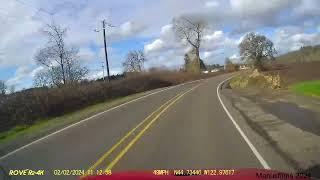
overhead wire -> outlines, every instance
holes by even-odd
[[[44,16],[40,15],[39,14],[39,13],[43,13],[41,14],[46,15],[46,17],[51,19],[55,13],[53,13],[43,8],[39,8],[35,7],[29,3],[25,2],[27,1],[19,0],[13,0],[16,2],[20,4],[21,5],[31,8],[34,13],[33,15],[25,16],[24,17],[32,18],[34,19],[39,18],[40,21],[47,21]],[[20,17],[10,15],[8,11],[5,10],[7,9],[1,8],[0,9],[0,15],[3,17],[1,18],[7,25],[8,23],[8,21],[14,20],[18,20],[19,18]]]

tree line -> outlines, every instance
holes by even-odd
[[[37,87],[60,87],[65,85],[78,83],[86,78],[89,72],[88,68],[81,64],[78,54],[79,49],[66,43],[65,39],[67,35],[67,29],[53,22],[45,26],[42,32],[47,38],[46,44],[36,52],[34,58],[36,62],[41,68],[39,72],[35,74],[34,81],[34,85]],[[203,35],[208,28],[207,22],[201,19],[192,18],[183,16],[184,17],[174,18],[172,22],[176,37],[187,45],[191,47],[191,51],[185,54],[184,61],[184,71],[195,73],[200,73],[201,69],[205,69],[204,63],[200,57],[200,51],[203,39]],[[259,70],[263,70],[263,64],[267,61],[276,59],[273,57],[277,53],[274,47],[273,42],[263,35],[252,32],[245,35],[239,46],[240,59],[247,64]],[[125,61],[122,64],[125,73],[138,73],[144,71],[144,65],[147,60],[143,50],[132,50],[127,53]],[[14,86],[12,86],[8,89],[4,81],[0,81],[0,94],[5,95],[7,91],[14,92]]]
[[[0,131],[8,129],[20,124],[31,124],[40,119],[45,119],[61,115],[78,110],[89,105],[151,89],[173,85],[190,80],[201,78],[200,71],[202,66],[200,55],[203,34],[207,27],[204,21],[186,18],[174,19],[174,28],[177,38],[191,47],[191,52],[187,53],[189,59],[186,60],[185,69],[188,73],[173,72],[167,71],[149,73],[140,73],[146,71],[144,65],[147,60],[146,56],[142,50],[135,50],[129,51],[122,65],[126,73],[136,73],[140,75],[125,78],[121,75],[115,79],[121,78],[121,79],[107,83],[99,81],[84,81],[88,73],[88,69],[79,61],[78,48],[70,45],[66,43],[67,29],[54,23],[46,25],[43,31],[47,38],[46,44],[36,52],[34,59],[42,69],[35,76],[34,82],[37,87],[10,94],[11,95],[5,95],[11,88],[7,86],[5,82],[0,80]],[[263,65],[263,62],[273,59],[276,52],[271,41],[262,35],[254,33],[248,33],[239,45],[239,52],[242,60],[252,64],[257,68]]]

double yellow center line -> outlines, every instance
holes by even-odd
[[[198,85],[184,92],[179,93],[179,94],[172,98],[162,105],[156,110],[153,112],[135,127],[130,131],[114,145],[87,170],[94,170],[111,155],[111,153],[115,151],[120,145],[132,135],[134,134],[134,132],[149,120],[151,121],[146,125],[144,127],[124,148],[124,149],[120,151],[118,155],[116,155],[116,156],[106,168],[105,171],[110,170],[116,165],[116,164],[128,151],[139,139],[154,122],[168,109],[186,94],[193,90],[202,84],[198,84]],[[82,177],[82,178],[86,176],[87,175],[83,176]]]

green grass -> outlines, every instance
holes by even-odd
[[[41,120],[32,125],[17,126],[7,131],[0,133],[0,144],[9,143],[15,140],[22,138],[31,138],[45,135],[49,133],[67,126],[68,125],[78,122],[93,115],[111,108],[126,102],[142,96],[143,93],[139,93],[128,96],[119,98],[94,105],[85,108],[59,117],[48,119]]]
[[[313,81],[308,81],[295,84],[290,87],[290,89],[297,93],[309,96],[318,97],[320,97],[320,80],[317,80]]]

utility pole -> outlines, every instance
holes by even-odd
[[[109,27],[116,27],[112,25],[111,24],[106,22],[106,20],[103,20],[102,23],[104,44],[105,56],[106,67],[107,69],[108,82],[110,82],[110,73],[109,68],[108,55],[107,50],[106,35],[106,24]],[[100,32],[100,30],[95,29],[94,31],[96,32]]]
[[[106,66],[107,68],[108,82],[110,82],[110,78],[109,65],[108,59],[107,48],[106,39],[106,35],[105,28],[106,30],[105,24],[105,20],[102,21],[103,27],[103,32],[104,42],[105,56]]]
[[[102,66],[103,74],[103,81],[105,81],[105,75],[104,66],[104,62],[102,62]]]

